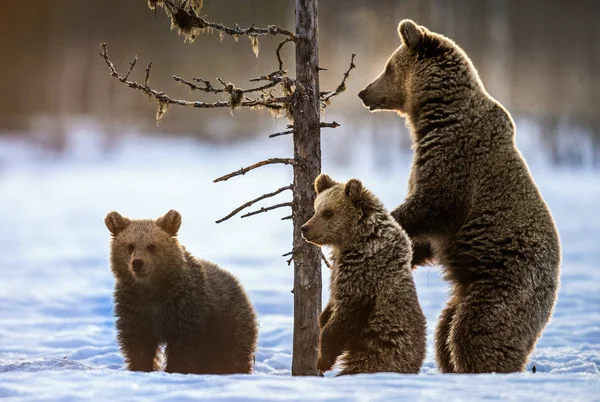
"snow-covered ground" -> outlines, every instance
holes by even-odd
[[[63,157],[56,159],[12,139],[0,140],[0,396],[14,400],[186,400],[190,399],[319,400],[389,400],[405,397],[410,400],[438,399],[600,400],[600,234],[600,174],[596,172],[554,170],[541,164],[532,166],[533,173],[558,223],[564,258],[560,296],[554,317],[540,340],[527,368],[535,365],[538,372],[503,375],[438,375],[432,355],[433,328],[447,297],[447,287],[436,268],[421,268],[415,274],[420,300],[428,320],[429,353],[420,375],[364,375],[352,378],[294,378],[290,377],[293,311],[293,270],[280,255],[291,250],[291,222],[279,220],[289,212],[283,209],[245,219],[234,218],[218,225],[213,222],[249,199],[290,183],[292,170],[286,166],[268,166],[222,183],[212,184],[214,178],[264,158],[290,155],[291,147],[287,138],[216,147],[181,139],[125,137],[110,154],[99,154],[93,138],[74,137],[75,143]],[[255,374],[248,376],[202,376],[126,372],[115,338],[112,298],[113,279],[108,267],[108,233],[102,218],[111,209],[135,218],[160,216],[173,207],[184,215],[179,239],[197,256],[215,261],[241,278],[259,314],[260,331]],[[391,170],[379,171],[367,145],[353,144],[356,163],[340,166],[327,157],[336,145],[325,140],[323,170],[340,180],[358,176],[392,209],[402,201],[406,190],[409,156],[398,153]],[[292,194],[283,192],[272,203],[286,201]],[[324,284],[328,283],[328,273],[324,271]]]

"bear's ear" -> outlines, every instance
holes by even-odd
[[[422,29],[410,19],[405,19],[400,22],[398,28],[399,35],[404,45],[411,49],[416,49],[422,42],[424,37],[424,33]]]
[[[351,179],[344,185],[344,193],[351,201],[355,203],[359,203],[362,197],[364,192],[364,188],[362,182],[356,179]]]
[[[362,210],[364,216],[368,215],[377,208],[378,201],[374,197],[363,185],[362,182],[357,179],[351,179],[345,184],[344,188],[344,192],[351,202]]]
[[[320,174],[315,180],[314,186],[315,188],[315,192],[318,194],[332,187],[337,184],[331,177],[326,174]]]
[[[156,220],[156,224],[163,230],[171,236],[176,237],[182,222],[181,216],[179,212],[175,210],[171,210],[164,215]]]
[[[129,219],[124,217],[115,211],[110,211],[106,216],[104,220],[106,226],[113,236],[115,236],[126,228],[131,222]]]

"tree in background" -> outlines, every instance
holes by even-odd
[[[230,35],[237,39],[242,36],[248,37],[255,55],[259,55],[259,36],[283,37],[276,50],[278,65],[275,71],[251,80],[253,87],[241,88],[217,78],[219,85],[213,86],[211,82],[202,78],[187,79],[176,76],[171,77],[177,82],[186,86],[191,90],[227,96],[228,100],[211,102],[191,101],[175,99],[163,92],[152,88],[149,84],[152,62],[146,66],[143,84],[128,79],[137,62],[137,56],[131,63],[128,71],[124,76],[117,72],[107,53],[107,45],[103,43],[100,55],[104,58],[111,75],[129,87],[140,91],[158,103],[156,119],[161,120],[171,105],[184,106],[205,109],[229,107],[232,112],[238,107],[249,107],[255,109],[266,109],[289,120],[288,130],[269,135],[271,138],[286,135],[293,135],[294,157],[267,159],[218,178],[214,182],[224,181],[263,166],[274,164],[292,165],[293,169],[293,183],[249,201],[216,222],[221,223],[256,203],[288,190],[292,190],[292,201],[261,208],[245,214],[242,218],[277,209],[291,207],[292,214],[281,219],[291,219],[293,223],[293,246],[288,263],[294,262],[294,322],[292,375],[319,375],[316,367],[319,335],[318,319],[321,309],[321,261],[327,262],[319,248],[305,242],[301,236],[301,226],[312,216],[314,198],[313,183],[321,168],[320,130],[325,127],[334,128],[340,125],[334,121],[330,123],[321,122],[321,112],[329,103],[332,98],[345,90],[345,82],[354,66],[354,55],[340,85],[335,90],[321,92],[319,87],[318,28],[317,0],[296,0],[296,31],[292,32],[274,25],[259,29],[253,25],[247,28],[236,27],[232,28],[216,22],[210,22],[200,16],[203,0],[147,0],[151,9],[163,8],[172,23],[186,39],[192,42],[203,32],[218,32],[220,36]],[[288,77],[280,52],[283,46],[291,41],[295,44],[296,78]]]

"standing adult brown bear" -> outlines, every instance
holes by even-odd
[[[414,143],[414,154],[407,198],[392,214],[415,244],[413,266],[435,258],[441,265],[452,289],[451,299],[441,314],[436,332],[435,351],[440,371],[448,373],[511,372],[523,370],[529,355],[552,314],[559,283],[560,250],[558,234],[552,218],[514,141],[515,127],[509,113],[486,92],[470,59],[454,42],[408,20],[403,20],[398,27],[402,44],[391,56],[382,74],[358,94],[369,110],[392,110],[405,117]]]
[[[315,181],[316,198],[314,216],[302,227],[303,237],[313,244],[331,246],[333,264],[330,288],[330,299],[319,319],[321,331],[317,368],[323,372],[330,370],[341,355],[342,371],[339,375],[384,372],[418,373],[424,359],[426,350],[426,321],[419,303],[411,269],[412,247],[407,235],[374,195],[365,188],[359,180],[353,179],[344,184],[335,182],[328,175],[320,174]]]
[[[105,223],[112,235],[110,256],[111,268],[116,280],[114,295],[118,340],[129,369],[135,371],[151,371],[160,370],[160,346],[165,344],[166,372],[202,374],[251,373],[257,337],[256,314],[243,288],[233,275],[210,262],[194,258],[179,242],[177,236],[181,223],[181,215],[173,209],[158,219],[131,220],[113,211],[106,216]]]

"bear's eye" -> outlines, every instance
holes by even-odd
[[[155,250],[156,246],[153,244],[151,244],[147,246],[147,250],[150,252],[156,251]]]
[[[333,211],[329,210],[325,210],[323,213],[323,217],[327,219],[330,219],[333,215]]]
[[[133,244],[128,244],[127,247],[129,253],[132,253],[133,252],[135,247],[134,246]]]

